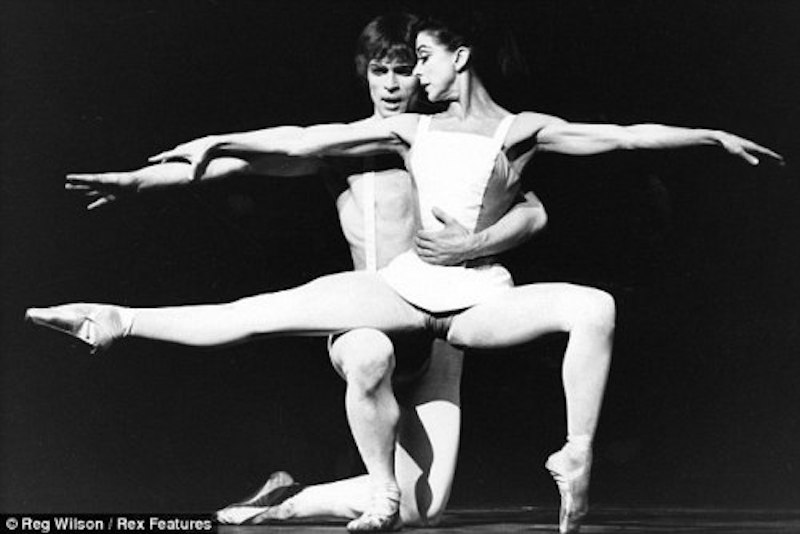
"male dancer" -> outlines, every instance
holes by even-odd
[[[455,470],[460,428],[460,383],[463,353],[440,341],[416,333],[412,339],[392,338],[374,329],[358,329],[338,336],[329,343],[331,362],[346,382],[345,407],[352,433],[369,475],[300,489],[286,473],[275,473],[253,497],[220,510],[216,518],[223,523],[253,523],[291,518],[336,517],[355,519],[347,527],[351,530],[384,530],[406,525],[425,525],[437,522],[447,503]],[[542,228],[547,219],[540,201],[531,193],[497,224],[473,235],[441,211],[436,214],[446,225],[440,232],[415,234],[418,227],[418,212],[408,174],[400,157],[329,159],[325,160],[305,158],[216,159],[206,170],[203,180],[248,173],[290,175],[325,173],[328,187],[334,195],[342,229],[349,245],[355,269],[377,270],[417,242],[420,255],[432,263],[453,264],[503,251],[525,241]],[[418,80],[412,73],[415,61],[412,26],[416,18],[406,15],[378,17],[367,25],[359,38],[356,59],[358,75],[366,80],[375,113],[364,121],[373,121],[408,111],[418,89]],[[190,183],[190,166],[181,162],[170,162],[130,172],[69,175],[67,188],[86,192],[91,199],[90,209],[114,200],[121,194]],[[397,401],[391,385],[395,363],[423,361],[422,368],[412,369],[411,381],[399,389]],[[395,361],[395,350],[403,353]]]

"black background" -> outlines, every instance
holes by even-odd
[[[273,339],[206,352],[133,340],[96,359],[65,337],[23,325],[24,308],[79,300],[145,305],[214,302],[296,285],[319,275],[350,268],[331,200],[317,179],[240,179],[195,189],[148,195],[91,213],[62,189],[66,172],[134,169],[149,155],[199,135],[274,125],[355,119],[372,111],[352,68],[353,41],[365,23],[380,12],[419,5],[382,2],[69,1],[3,0],[0,5],[2,47],[0,197],[2,264],[2,409],[0,413],[0,507],[7,512],[201,511],[213,509],[252,489],[273,469],[286,468],[305,482],[328,480],[360,471],[341,408],[343,385],[329,367],[321,339]],[[533,77],[511,95],[518,106],[578,120],[660,123],[721,128],[751,138],[784,154],[789,165],[752,168],[709,147],[665,154],[626,154],[587,158],[541,158],[528,179],[550,211],[549,232],[509,257],[518,281],[574,280],[610,289],[619,304],[617,347],[597,445],[593,498],[596,504],[793,507],[800,503],[799,393],[800,289],[798,157],[800,10],[793,1],[736,1],[724,2],[496,2],[496,10],[510,14]],[[565,437],[559,370],[563,339],[554,337],[511,352],[469,355],[463,383],[464,430],[452,504],[555,504],[557,496],[541,463]]]

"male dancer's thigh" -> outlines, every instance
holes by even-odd
[[[406,525],[422,525],[438,522],[448,500],[455,471],[460,435],[460,383],[463,361],[463,352],[438,339],[426,347],[430,354],[430,359],[422,374],[410,383],[398,388],[397,395],[401,410],[398,432],[398,445],[395,456],[395,471],[401,491],[401,514]],[[403,360],[402,344],[398,344],[397,361]]]
[[[455,317],[448,332],[448,340],[455,345],[473,348],[497,348],[511,346],[527,342],[547,333],[568,331],[572,320],[580,315],[582,306],[586,299],[603,293],[599,290],[566,283],[539,283],[510,288],[495,298],[466,310]]]

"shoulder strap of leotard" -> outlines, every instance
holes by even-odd
[[[426,134],[429,131],[431,122],[431,115],[420,115],[417,127],[416,136],[418,139],[422,135]]]
[[[509,130],[516,116],[512,114],[502,119],[497,129],[494,134],[493,139],[492,137],[494,146],[496,152],[500,151],[507,136]]]
[[[376,172],[368,172],[363,175],[364,185],[363,194],[364,240],[364,244],[366,268],[367,272],[377,272],[377,267],[376,216],[375,215],[376,211],[375,184],[376,176]]]

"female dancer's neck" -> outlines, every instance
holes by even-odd
[[[502,112],[502,108],[494,101],[479,78],[473,75],[465,75],[457,82],[459,90],[458,97],[450,102],[448,106],[447,113],[452,116],[462,120],[470,117],[492,115]]]

